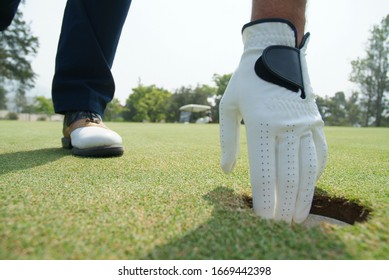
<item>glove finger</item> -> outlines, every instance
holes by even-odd
[[[297,223],[302,223],[308,217],[311,207],[314,194],[316,180],[317,160],[317,156],[315,144],[311,132],[310,132],[301,138],[300,151],[300,163],[299,188],[296,203],[295,212],[293,217],[293,221]]]
[[[268,124],[262,123],[251,125],[246,122],[247,132],[247,136],[250,170],[250,179],[252,188],[253,202],[253,209],[256,215],[266,219],[270,219],[274,218],[275,197],[276,177],[276,163],[275,152],[276,150],[275,139],[271,134]]]
[[[294,135],[293,127],[291,127],[278,137],[278,145],[276,157],[277,161],[277,176],[276,197],[275,220],[282,220],[291,223],[295,209],[295,205],[298,191],[299,181],[299,150],[300,140]]]
[[[239,151],[240,129],[242,118],[241,114],[239,112],[238,108],[229,102],[227,92],[220,103],[220,142],[222,151],[221,166],[222,170],[226,173],[230,173],[234,169]]]
[[[316,128],[312,131],[313,133],[313,140],[315,145],[317,157],[317,166],[316,175],[316,179],[317,181],[323,172],[328,158],[328,148],[323,129],[320,127],[321,128]]]

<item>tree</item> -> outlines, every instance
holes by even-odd
[[[126,102],[126,109],[123,114],[125,120],[139,122],[147,121],[154,122],[158,122],[166,120],[169,102],[172,94],[168,91],[162,88],[158,88],[154,85],[148,86],[144,86],[140,84],[138,87],[133,89],[133,93],[129,97]]]
[[[103,120],[106,121],[113,121],[122,120],[122,116],[121,116],[124,109],[124,108],[120,103],[120,101],[116,98],[115,98],[109,103],[108,103],[106,108],[104,112]]]
[[[325,96],[325,98],[318,96],[316,98],[316,102],[320,113],[327,126],[356,126],[360,125],[361,121],[361,112],[359,102],[358,94],[359,93],[355,92],[347,99],[344,92],[338,92],[332,97]]]
[[[363,106],[365,115],[364,118],[364,123],[366,127],[372,122],[374,122],[375,126],[381,126],[381,122],[388,107],[388,103],[386,97],[389,90],[389,79],[388,75],[389,69],[389,14],[382,21],[380,26],[377,25],[373,27],[366,52],[366,58],[359,58],[351,62],[352,66],[352,72],[350,76],[350,80],[358,84],[363,95],[361,105]]]
[[[345,126],[346,124],[346,98],[344,92],[336,92],[334,96],[329,99],[328,105],[329,115],[326,119],[329,125],[336,126]]]
[[[0,110],[4,110],[7,109],[7,104],[6,93],[7,93],[5,89],[0,85]]]
[[[50,117],[53,115],[54,115],[54,108],[53,104],[52,99],[44,97],[45,96],[37,96],[35,98],[33,107],[35,112],[37,113],[44,114]]]
[[[359,96],[358,92],[353,92],[351,96],[349,98],[346,103],[345,110],[346,108],[346,119],[348,124],[352,126],[360,126],[361,124],[361,111],[359,103]]]
[[[203,84],[201,85],[198,84],[196,87],[182,87],[175,91],[171,98],[168,111],[168,117],[167,121],[174,122],[178,120],[180,113],[179,108],[184,105],[191,104],[210,105],[209,98],[215,95],[216,89],[208,85]],[[201,113],[192,113],[192,119],[196,119],[200,117]]]
[[[22,17],[20,9],[16,14],[12,24],[7,30],[0,32],[0,108],[6,107],[5,102],[5,95],[12,90],[18,94],[16,98],[18,102],[25,99],[25,94],[29,89],[33,88],[36,75],[31,66],[31,59],[37,52],[39,45],[37,37],[33,36],[29,27]]]
[[[220,75],[214,74],[213,80],[217,87],[205,84],[198,84],[194,87],[190,86],[183,86],[177,89],[173,94],[166,90],[155,86],[156,85],[145,86],[140,83],[137,88],[134,88],[132,93],[127,100],[123,113],[123,118],[128,121],[134,121],[138,122],[145,121],[157,122],[161,121],[172,122],[178,122],[180,115],[179,108],[185,105],[190,104],[210,105],[212,107],[212,122],[218,122],[218,104],[227,86],[232,74]],[[204,112],[197,113],[193,112],[191,116],[192,121],[204,116]]]
[[[232,76],[232,74],[226,74],[222,75],[214,74],[213,79],[213,80],[216,85],[216,92],[214,100],[215,100],[215,108],[213,111],[213,115],[212,117],[215,122],[219,122],[219,105],[222,97],[225,91]]]
[[[14,97],[14,103],[15,109],[14,111],[18,113],[23,113],[27,110],[28,111],[29,104],[28,103],[26,95],[25,89],[21,88],[18,88]]]

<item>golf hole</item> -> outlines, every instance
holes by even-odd
[[[354,225],[355,223],[359,223],[367,221],[371,210],[354,202],[348,200],[343,198],[336,198],[330,197],[326,195],[320,194],[315,194],[310,212],[310,214],[321,216],[340,221],[347,224]],[[243,195],[242,198],[246,206],[252,208],[252,197],[247,195]]]
[[[364,222],[367,220],[371,210],[365,207],[360,205],[355,202],[349,201],[343,198],[333,198],[326,195],[314,195],[313,201],[310,213],[327,217],[335,219],[352,225],[357,222],[359,223]]]

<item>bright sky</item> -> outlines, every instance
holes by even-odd
[[[172,91],[182,86],[194,86],[198,83],[212,84],[213,73],[222,74],[232,73],[237,66],[242,52],[241,27],[250,20],[251,0],[198,0],[194,1],[174,0],[133,0],[131,8],[122,34],[113,68],[116,85],[116,97],[124,104],[132,89],[138,85],[139,78],[145,85],[154,84]],[[332,96],[336,91],[344,91],[349,95],[355,86],[347,81],[351,70],[350,62],[364,55],[371,28],[380,22],[389,12],[388,0],[311,0],[308,5],[306,30],[312,34],[308,50],[308,63],[311,81],[316,94]],[[51,82],[54,71],[54,62],[64,7],[67,0],[35,0],[27,1],[23,9],[26,20],[30,22],[33,33],[40,38],[40,51],[33,62],[33,67],[39,77],[32,95],[41,95],[50,96]]]

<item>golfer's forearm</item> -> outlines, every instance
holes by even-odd
[[[304,33],[305,21],[305,12],[307,0],[252,0],[252,10],[251,21],[255,20],[267,18],[280,18],[288,20],[294,24],[297,29],[298,33],[298,41],[300,42],[302,38]]]

